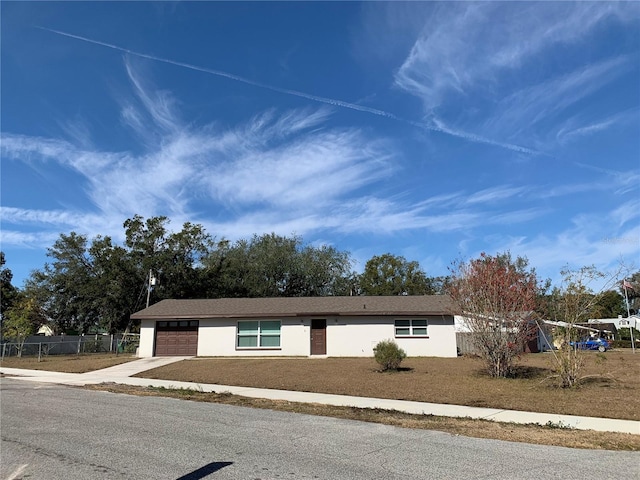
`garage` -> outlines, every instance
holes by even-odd
[[[195,320],[185,320],[181,321],[158,321],[156,324],[155,349],[154,356],[193,356],[197,355],[198,334],[199,321]]]

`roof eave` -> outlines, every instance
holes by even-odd
[[[453,312],[431,311],[427,312],[423,311],[367,311],[365,312],[311,312],[289,313],[255,313],[233,314],[151,314],[147,315],[141,314],[133,314],[130,318],[134,320],[157,320],[180,319],[210,319],[233,318],[279,318],[286,317],[290,318],[299,317],[346,317],[355,316],[359,317],[370,316],[452,316]]]

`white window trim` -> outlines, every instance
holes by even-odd
[[[282,324],[281,320],[265,319],[252,320],[239,320],[236,325],[235,346],[236,350],[281,350],[282,336]],[[264,334],[265,337],[272,337],[279,336],[279,346],[260,346],[261,342],[261,338],[263,335],[261,326],[262,322],[278,322],[280,327],[278,335],[272,334]],[[253,334],[249,335],[240,335],[239,324],[246,322],[258,322],[258,331],[256,335]],[[242,336],[257,336],[257,346],[239,346],[239,338]]]
[[[394,334],[395,338],[429,338],[429,323],[428,319],[424,318],[399,318],[394,320]],[[398,334],[397,332],[399,328],[404,329],[409,328],[409,334]],[[398,326],[397,323],[399,321],[409,321],[409,326]],[[416,329],[426,329],[426,334],[415,334],[414,331]],[[424,322],[427,325],[414,325],[414,321]]]

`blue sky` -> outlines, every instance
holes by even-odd
[[[542,276],[556,278],[563,265],[611,268],[622,259],[629,265],[640,258],[640,3],[583,2],[498,3],[216,2],[1,2],[1,169],[2,248],[17,285],[47,261],[46,250],[63,233],[102,234],[123,241],[123,222],[134,215],[169,217],[175,231],[186,221],[203,224],[211,235],[232,240],[270,232],[301,235],[308,244],[329,244],[352,253],[358,272],[370,257],[388,252],[418,261],[429,275],[443,275],[453,260],[508,250],[527,257]]]

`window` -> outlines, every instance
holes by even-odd
[[[426,319],[404,319],[400,320],[395,320],[395,337],[425,337],[429,334],[427,332],[428,323]]]
[[[280,348],[280,339],[281,321],[265,321],[239,321],[237,332],[237,348]]]
[[[183,321],[160,321],[156,322],[156,326],[157,330],[172,331],[197,331],[199,326],[199,320],[185,320]]]

